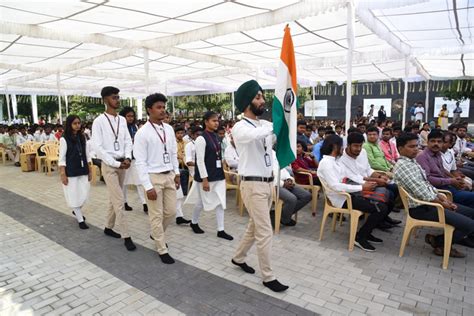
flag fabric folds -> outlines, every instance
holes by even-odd
[[[278,68],[275,94],[272,107],[272,116],[274,132],[277,138],[276,149],[276,155],[281,169],[284,168],[296,159],[296,147],[297,109],[298,105],[297,94],[297,83],[296,66],[294,48],[290,32],[290,28],[286,26],[284,32],[282,47]]]

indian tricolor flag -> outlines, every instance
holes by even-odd
[[[282,47],[277,75],[275,94],[272,107],[272,114],[274,133],[277,137],[276,150],[277,159],[281,169],[284,168],[296,159],[296,152],[297,108],[298,104],[297,99],[297,85],[296,66],[294,49],[289,27],[285,27]]]

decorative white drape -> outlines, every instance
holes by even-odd
[[[346,93],[345,121],[345,126],[346,132],[350,128],[351,110],[352,88],[352,59],[355,40],[355,14],[354,1],[350,0],[347,3],[347,40],[348,44],[347,55],[347,70]]]
[[[407,101],[408,85],[409,67],[410,63],[408,56],[405,59],[405,69],[404,88],[403,108],[402,113],[402,127],[405,127],[406,117]]]
[[[33,121],[34,123],[38,123],[38,113],[37,100],[37,96],[36,94],[32,94],[31,97],[32,109]]]

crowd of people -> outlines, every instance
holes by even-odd
[[[312,194],[304,188],[310,183],[324,187],[324,192],[334,207],[347,208],[348,202],[341,192],[350,194],[352,207],[369,215],[357,232],[355,245],[365,251],[375,251],[374,244],[384,243],[374,230],[391,231],[402,223],[390,216],[392,212],[400,212],[399,185],[416,199],[441,204],[445,209],[446,223],[455,226],[453,243],[474,247],[474,194],[472,190],[474,147],[467,132],[467,124],[458,121],[448,126],[425,123],[423,104],[417,103],[412,120],[404,127],[397,122],[388,120],[382,106],[375,120],[373,106],[366,117],[358,116],[347,130],[342,121],[327,120],[307,120],[300,114],[298,118],[296,159],[288,166],[279,166],[273,146],[275,141],[272,123],[258,118],[265,112],[265,100],[262,89],[254,79],[241,85],[235,95],[235,105],[243,115],[240,121],[222,120],[219,113],[207,111],[201,120],[187,121],[173,121],[166,110],[167,97],[157,92],[145,98],[147,120],[138,120],[132,107],[120,108],[119,88],[105,86],[100,93],[107,109],[91,123],[83,122],[77,115],[69,115],[64,125],[20,125],[0,126],[0,147],[18,167],[20,146],[29,141],[42,143],[52,141],[59,142],[59,172],[66,201],[82,229],[88,229],[82,210],[89,196],[92,165],[98,165],[109,196],[109,206],[103,234],[115,238],[122,238],[127,251],[136,250],[130,234],[126,213],[132,209],[128,202],[127,186],[135,186],[144,211],[149,217],[151,237],[164,264],[174,264],[166,239],[166,230],[173,221],[178,225],[188,225],[194,234],[205,233],[199,225],[201,211],[216,211],[216,237],[233,241],[233,236],[224,230],[226,202],[226,170],[238,174],[242,199],[249,215],[249,224],[231,262],[249,274],[256,271],[245,262],[248,251],[255,242],[264,285],[276,292],[289,288],[276,280],[271,267],[271,246],[275,214],[271,209],[275,187],[283,203],[281,225],[296,226],[294,215],[312,200]],[[410,215],[417,219],[437,221],[437,208],[409,201]],[[425,238],[436,255],[443,255],[444,237],[427,234]],[[192,219],[186,219],[183,213],[183,204],[193,206]],[[466,255],[453,247],[450,256],[461,257]],[[450,191],[454,200],[448,200],[438,189]]]

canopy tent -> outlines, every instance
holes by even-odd
[[[48,1],[0,1],[0,88],[9,93],[57,94],[59,88],[62,93],[96,95],[104,85],[116,85],[127,96],[143,96],[149,91],[162,91],[170,95],[195,94],[234,91],[245,79],[258,78],[264,88],[274,88],[276,69],[284,26],[288,23],[292,32],[298,68],[299,85],[309,86],[328,81],[346,82],[349,68],[352,80],[375,81],[404,78],[408,80],[467,78],[474,76],[473,58],[474,54],[472,17],[473,7],[468,0],[435,0],[427,1],[413,0],[353,1],[239,0],[233,1],[211,0],[184,0],[130,1],[116,0]],[[347,61],[349,46],[347,9],[349,1],[354,9],[352,62],[348,68]]]

